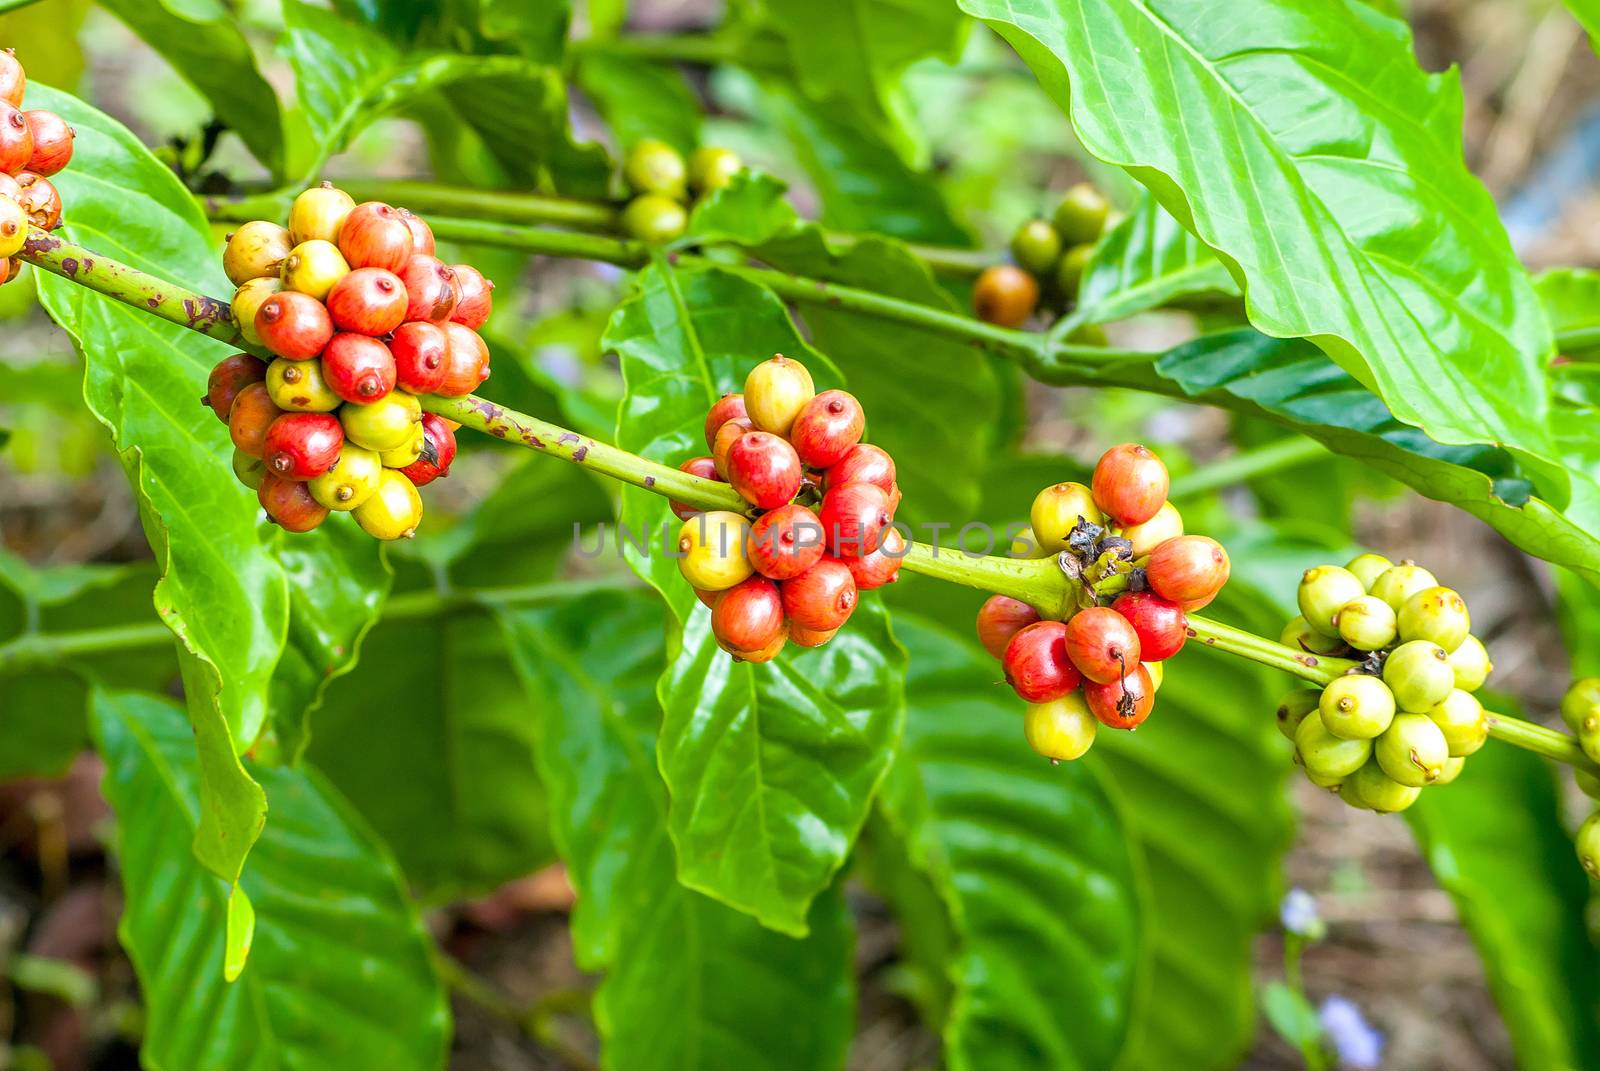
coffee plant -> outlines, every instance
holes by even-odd
[[[1379,1066],[1385,1012],[1351,990],[1313,1007],[1300,953],[1328,931],[1311,897],[1282,889],[1292,767],[1354,809],[1349,823],[1406,823],[1476,946],[1519,1066],[1600,1069],[1600,947],[1585,914],[1600,875],[1599,461],[1591,370],[1600,345],[1600,276],[1577,268],[1530,277],[1463,154],[1459,81],[1421,68],[1399,5],[1352,0],[926,2],[753,0],[694,33],[633,31],[625,4],[285,1],[245,20],[223,5],[100,0],[204,105],[196,133],[154,146],[45,75],[84,5],[23,1],[0,21],[0,282],[18,278],[83,359],[82,397],[130,484],[150,562],[34,565],[0,554],[0,770],[57,776],[87,748],[102,762],[125,951],[141,1009],[91,1026],[156,1069],[444,1067],[465,1016],[491,1016],[557,1064],[619,1068],[840,1068],[851,1058],[864,913],[889,913],[899,933],[888,981],[955,1068],[1223,1068],[1239,1064],[1264,1020],[1314,1068]],[[1520,651],[1462,597],[1479,578],[1349,545],[1349,487],[1377,482],[1465,510],[1542,571],[1578,677],[1549,650]],[[448,920],[496,911],[536,872],[569,891],[571,954],[587,980],[571,1000],[522,1002],[467,969]],[[1086,163],[1061,183],[984,132],[1017,123]],[[1141,396],[1221,414],[1202,443],[1160,432]],[[1255,938],[1281,922],[1287,980],[1253,984]],[[63,998],[73,987],[31,958],[10,964],[11,989]],[[1491,656],[1557,680],[1525,704],[1498,685]],[[1066,403],[1042,387],[1075,387],[1072,435],[1052,438],[1028,415]],[[50,1066],[32,1043],[4,1051],[3,1066]],[[1166,349],[1147,348],[1146,322],[1180,324]]]

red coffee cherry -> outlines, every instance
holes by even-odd
[[[771,510],[790,502],[800,489],[802,471],[800,461],[792,445],[777,435],[756,431],[745,434],[733,442],[728,449],[726,466],[729,483],[745,500],[762,509]]]
[[[782,629],[775,637],[770,644],[761,649],[753,651],[729,651],[734,662],[746,662],[759,664],[769,662],[779,654],[787,642],[787,629]]]
[[[1181,607],[1151,592],[1127,592],[1118,597],[1112,604],[1112,609],[1127,619],[1138,635],[1142,660],[1152,662],[1165,660],[1178,652],[1187,640],[1187,626],[1186,617]]]
[[[1081,674],[1068,657],[1066,645],[1066,626],[1057,621],[1041,621],[1021,629],[1013,636],[1003,651],[1002,662],[1006,680],[1021,698],[1030,703],[1042,703],[1061,698],[1075,690],[1082,681]]]
[[[1099,683],[1108,683],[1132,672],[1141,660],[1141,649],[1138,635],[1128,620],[1109,607],[1091,607],[1076,614],[1065,626],[1066,651],[1072,662],[1087,679]]]
[[[369,201],[359,205],[349,213],[340,230],[338,246],[350,268],[373,267],[382,268],[399,275],[414,252],[414,243],[410,227],[394,208],[387,204]]]
[[[819,647],[830,641],[837,633],[839,629],[825,630],[816,630],[805,628],[791,621],[788,630],[790,640],[799,646],[809,648]]]
[[[20,171],[14,177],[22,193],[18,202],[28,216],[33,225],[45,230],[53,230],[60,222],[63,210],[62,200],[55,186],[48,179],[27,171]]]
[[[447,477],[457,451],[457,443],[453,431],[446,422],[435,414],[424,412],[420,421],[424,435],[424,444],[422,453],[418,460],[400,470],[417,488],[424,486],[436,479]]]
[[[265,382],[267,364],[254,356],[246,354],[236,354],[223,359],[215,366],[209,375],[206,395],[201,400],[203,404],[209,406],[222,422],[227,423],[236,397],[250,384]]]
[[[405,208],[398,208],[397,212],[411,233],[413,241],[413,255],[424,255],[431,256],[435,254],[435,238],[430,226],[419,216]]]
[[[7,48],[0,52],[0,99],[16,107],[20,107],[25,93],[26,78],[23,66],[15,57],[14,49]]]
[[[720,591],[716,591],[697,588],[692,588],[698,600],[704,605],[709,608],[714,608],[717,599],[723,593]]]
[[[412,394],[421,395],[436,393],[443,382],[446,375],[450,336],[440,327],[430,323],[414,321],[405,323],[395,330],[389,346],[396,368],[396,382],[400,388]]]
[[[20,202],[22,195],[22,190],[15,178],[0,172],[0,195],[15,202]]]
[[[1135,665],[1126,676],[1107,683],[1085,682],[1084,696],[1091,711],[1100,722],[1110,728],[1128,730],[1134,729],[1147,718],[1154,704],[1155,690],[1153,680],[1144,665]]]
[[[836,558],[823,557],[807,570],[794,578],[782,581],[779,586],[784,610],[790,619],[805,629],[821,632],[836,630],[847,621],[857,602],[857,593],[853,578],[847,566]]]
[[[452,265],[456,283],[460,291],[460,298],[451,316],[452,320],[473,329],[481,327],[488,319],[492,311],[492,292],[495,286],[475,268],[466,264]]]
[[[867,483],[875,485],[891,495],[896,491],[895,468],[893,460],[887,452],[872,444],[857,444],[846,451],[840,460],[826,470],[824,477],[824,490],[851,483]]]
[[[403,318],[407,321],[425,321],[438,324],[448,322],[457,305],[458,297],[453,270],[435,257],[415,253],[408,261],[400,277],[407,300]]]
[[[772,580],[759,576],[752,576],[723,592],[714,604],[711,619],[712,630],[720,646],[739,657],[766,649],[785,629],[785,615],[778,587]]]
[[[269,428],[283,412],[272,400],[264,381],[247,385],[236,394],[230,407],[228,422],[231,440],[237,450],[251,457],[264,458],[266,450],[266,438]]]
[[[819,514],[829,551],[840,557],[859,557],[870,553],[878,547],[883,532],[892,520],[892,510],[888,495],[876,485],[867,483],[853,483],[831,488],[824,495]]]
[[[825,469],[838,463],[850,449],[858,443],[864,430],[865,416],[859,401],[852,395],[842,390],[829,390],[815,396],[800,412],[791,428],[789,437],[802,461],[812,468]]]
[[[705,437],[708,449],[714,447],[717,433],[725,423],[734,419],[749,420],[742,394],[731,393],[724,395],[709,408],[705,423]]]
[[[23,113],[8,103],[0,102],[0,169],[8,173],[15,173],[25,168],[32,157],[34,146],[32,130]]]
[[[717,472],[726,481],[728,477],[728,455],[733,445],[741,436],[754,430],[753,424],[746,418],[735,418],[721,425],[712,440],[712,455]]]
[[[1121,527],[1141,524],[1153,518],[1166,501],[1170,484],[1167,468],[1157,456],[1141,444],[1126,443],[1111,448],[1104,453],[1097,464],[1091,480],[1092,492],[1096,504]]]
[[[315,529],[327,518],[329,511],[315,500],[305,482],[278,477],[269,471],[264,473],[257,489],[259,502],[271,520],[290,532],[303,533]]]
[[[858,557],[848,557],[844,559],[850,569],[858,590],[871,590],[884,586],[897,580],[900,565],[906,553],[907,541],[897,528],[890,526],[883,531],[879,546],[868,554]]]
[[[709,480],[722,481],[716,470],[714,460],[709,456],[701,456],[689,460],[679,465],[679,470]],[[681,520],[685,520],[703,511],[699,509],[677,501],[670,501],[670,509]]]
[[[1158,546],[1152,553],[1146,567],[1147,581],[1156,594],[1187,609],[1196,609],[1215,596],[1228,579],[1230,566],[1226,551],[1212,538],[1196,535],[1185,535],[1169,539]]]
[[[387,346],[377,339],[351,332],[342,332],[334,336],[322,354],[323,377],[328,386],[345,401],[361,405],[376,402],[388,395],[397,382],[397,365]]]
[[[805,572],[820,561],[824,553],[823,528],[816,514],[805,506],[793,503],[780,506],[765,513],[752,524],[747,540],[747,556],[758,573],[775,580],[789,580]]]
[[[996,659],[1001,659],[1010,640],[1025,627],[1040,621],[1040,615],[1031,605],[1008,596],[992,595],[980,608],[977,615],[977,634],[984,648]]]
[[[398,328],[408,319],[407,290],[399,277],[387,270],[375,268],[360,268],[352,271],[340,278],[328,295],[326,302],[331,321],[338,330],[376,337],[387,335]]]
[[[293,291],[283,291],[269,297],[261,303],[256,315],[255,330],[263,345],[274,353],[291,360],[308,360],[321,354],[333,336],[333,325],[325,305],[311,296]]]
[[[265,436],[263,457],[270,473],[289,480],[309,480],[329,470],[337,461],[344,444],[343,430],[338,417],[328,413],[297,413],[284,413],[271,423]]]
[[[23,116],[30,129],[33,145],[32,153],[26,165],[27,170],[45,177],[58,173],[69,164],[73,152],[75,131],[62,117],[50,111],[39,109],[22,112]]]
[[[450,323],[441,326],[448,338],[445,374],[435,393],[449,397],[458,397],[470,394],[489,376],[490,354],[486,343],[476,332],[460,324]]]

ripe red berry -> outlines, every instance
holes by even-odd
[[[838,629],[826,630],[815,630],[806,628],[791,621],[788,628],[789,639],[800,647],[812,648],[820,647],[830,641],[837,633]]]
[[[457,305],[458,295],[453,270],[435,257],[423,254],[413,254],[400,275],[407,301],[403,318],[408,321],[425,321],[438,324],[448,322]]]
[[[396,366],[396,382],[400,388],[412,394],[423,395],[437,392],[445,377],[449,346],[449,335],[440,327],[429,322],[406,322],[396,329],[388,345]]]
[[[864,411],[855,396],[841,390],[829,390],[817,395],[801,410],[790,431],[790,439],[803,462],[812,468],[825,469],[838,463],[849,450],[859,442],[865,425]]]
[[[729,421],[738,419],[749,420],[742,394],[731,393],[724,395],[709,408],[705,423],[705,437],[708,449],[714,446],[718,430]]]
[[[407,291],[400,278],[391,272],[377,268],[360,268],[345,274],[333,287],[326,300],[329,316],[337,330],[375,337],[383,336],[395,331],[408,318]]]
[[[486,343],[476,332],[459,324],[449,323],[441,326],[448,338],[445,374],[435,393],[449,397],[458,397],[470,394],[489,376],[490,354]]]
[[[823,557],[803,573],[779,584],[785,614],[803,628],[821,632],[838,629],[847,621],[857,602],[857,592],[849,568],[836,558]]]
[[[397,212],[411,233],[413,240],[413,254],[433,256],[435,252],[435,239],[430,227],[421,217],[405,208],[398,208]]]
[[[23,116],[30,129],[33,143],[32,153],[26,165],[27,170],[45,177],[58,173],[69,164],[73,152],[75,132],[71,126],[57,114],[46,110],[37,109],[23,112]]]
[[[378,339],[351,332],[341,332],[333,337],[322,353],[322,375],[328,386],[345,401],[362,405],[374,403],[388,395],[398,381],[396,363],[387,346]]]
[[[884,530],[893,519],[889,496],[878,486],[868,483],[852,483],[833,487],[824,494],[819,514],[829,551],[840,557],[859,557],[877,549]]]
[[[780,506],[765,513],[752,524],[747,540],[747,556],[758,573],[775,580],[789,580],[805,572],[820,561],[824,553],[823,526],[813,511],[802,505],[792,503]]]
[[[333,325],[325,304],[308,295],[290,290],[271,295],[262,302],[256,314],[255,329],[263,344],[274,353],[291,360],[306,360],[319,356],[333,336]]]
[[[792,445],[780,437],[755,430],[740,437],[729,446],[727,458],[728,481],[743,498],[759,508],[771,510],[790,502],[800,489],[802,469],[799,459]]]
[[[891,495],[896,490],[895,467],[893,460],[887,452],[872,444],[857,444],[846,451],[841,459],[825,471],[824,489],[852,483],[872,483]]]
[[[679,470],[701,478],[720,482],[721,478],[716,472],[714,460],[709,456],[701,456],[689,460],[679,465]],[[676,501],[670,501],[670,508],[679,519],[685,520],[703,511],[695,507]]]
[[[1095,467],[1091,482],[1093,498],[1098,506],[1120,526],[1139,525],[1153,518],[1166,501],[1170,483],[1166,465],[1143,445],[1126,443],[1111,448],[1104,453]]]
[[[20,107],[25,93],[26,78],[23,66],[16,58],[13,49],[7,48],[0,52],[0,99],[14,106]]]
[[[734,662],[763,663],[771,662],[781,651],[787,642],[788,629],[781,629],[770,643],[764,648],[753,651],[729,651]]]
[[[0,169],[8,173],[15,173],[25,168],[32,156],[34,147],[32,131],[23,113],[8,103],[0,102]]]
[[[255,458],[264,458],[267,432],[271,425],[283,412],[272,400],[266,384],[260,381],[246,386],[237,393],[230,407],[228,422],[231,441],[240,452]]]
[[[265,436],[263,457],[270,473],[291,480],[310,480],[329,470],[337,461],[344,444],[343,430],[338,417],[328,413],[297,413],[284,413],[271,423]]]
[[[752,576],[723,592],[714,604],[711,619],[712,630],[720,645],[731,653],[741,656],[768,648],[784,631],[785,615],[778,587],[772,580],[759,576]]]
[[[733,444],[743,435],[754,430],[753,424],[746,418],[734,418],[720,426],[712,441],[712,455],[717,472],[725,481],[728,477],[728,457]]]
[[[417,488],[424,486],[436,479],[447,477],[457,451],[457,443],[453,431],[447,422],[433,413],[422,413],[421,424],[424,435],[424,444],[421,456],[416,461],[400,470]]]
[[[315,529],[327,518],[329,511],[315,500],[305,482],[278,477],[269,471],[264,473],[257,489],[259,502],[271,520],[290,532],[303,533]]]
[[[254,356],[246,354],[236,354],[223,359],[215,366],[209,375],[206,395],[202,399],[202,404],[208,405],[222,422],[228,423],[231,410],[237,395],[250,384],[264,382],[266,375],[266,364]]]
[[[338,246],[350,268],[372,267],[383,268],[398,275],[415,250],[410,227],[394,208],[381,202],[364,202],[350,212],[340,230]]]
[[[1042,703],[1061,698],[1075,690],[1082,681],[1081,673],[1068,657],[1066,646],[1066,626],[1057,621],[1041,621],[1021,629],[1013,636],[1002,653],[1002,663],[1006,679],[1020,697],[1029,703]]]
[[[1127,675],[1107,683],[1085,682],[1084,695],[1090,710],[1100,722],[1110,728],[1129,730],[1134,729],[1147,718],[1153,706],[1155,695],[1154,683],[1147,669],[1142,665],[1135,665]]]
[[[1156,594],[1189,610],[1214,597],[1229,577],[1230,565],[1226,551],[1215,540],[1200,535],[1185,535],[1169,539],[1158,546],[1152,553],[1146,567],[1147,581]]]
[[[474,329],[481,327],[488,319],[492,310],[492,292],[495,286],[475,268],[466,264],[452,265],[456,284],[459,288],[460,298],[451,317],[453,321]]]
[[[60,223],[63,209],[62,200],[56,187],[48,179],[27,171],[17,172],[14,177],[22,193],[18,201],[33,225],[45,230],[52,230]]]
[[[1142,661],[1162,661],[1177,653],[1185,643],[1187,636],[1187,624],[1185,615],[1181,607],[1151,592],[1127,592],[1118,597],[1111,607],[1128,620],[1139,637]]]
[[[884,530],[878,547],[868,554],[858,557],[849,557],[845,559],[859,590],[872,590],[896,581],[901,563],[906,553],[907,541],[898,529],[891,526]]]
[[[1091,607],[1076,614],[1065,626],[1066,650],[1071,661],[1088,680],[1104,683],[1115,680],[1131,672],[1141,660],[1141,649],[1138,635],[1129,621],[1113,609],[1106,607]]]
[[[1001,595],[992,595],[980,608],[977,615],[977,634],[984,648],[996,659],[1001,659],[1010,640],[1022,629],[1041,620],[1040,615],[1032,606],[1020,600]]]

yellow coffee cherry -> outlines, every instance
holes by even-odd
[[[779,354],[753,368],[747,376],[743,392],[747,414],[757,429],[786,437],[800,412],[815,396],[815,387],[809,371],[798,361]]]
[[[313,240],[322,240],[336,245],[345,219],[357,205],[352,196],[327,181],[308,189],[296,197],[290,209],[288,228],[293,242],[298,244]]]
[[[425,435],[421,424],[417,424],[411,437],[400,445],[391,449],[380,452],[380,461],[385,468],[402,469],[410,465],[420,458],[425,444]]]
[[[1164,503],[1151,519],[1140,524],[1123,528],[1119,534],[1131,542],[1133,556],[1138,559],[1147,556],[1168,539],[1184,534],[1183,520],[1177,508],[1169,501]]]
[[[336,245],[326,240],[314,239],[295,246],[282,265],[282,279],[287,289],[303,293],[322,301],[339,281],[350,272],[350,267]]]
[[[29,220],[25,211],[14,201],[7,197],[0,196],[0,258],[8,258],[20,252],[27,240]]]
[[[346,442],[334,467],[308,482],[308,487],[314,499],[325,508],[336,511],[351,511],[365,503],[379,488],[384,469],[377,452]]]
[[[381,541],[413,537],[423,515],[423,505],[417,489],[402,473],[391,469],[382,469],[377,488],[352,514],[362,530]]]
[[[278,276],[293,247],[288,229],[269,222],[257,220],[245,223],[229,236],[223,255],[223,268],[229,280],[238,286],[252,279]]]
[[[368,449],[380,452],[402,446],[410,440],[421,420],[421,407],[416,397],[403,391],[393,391],[377,402],[367,405],[348,404],[339,410],[339,417],[348,440]]]
[[[276,358],[269,364],[265,380],[269,396],[280,409],[296,412],[334,412],[344,401],[325,383],[320,360],[298,361]]]
[[[728,511],[717,510],[695,515],[687,520],[680,530],[677,546],[679,570],[692,587],[704,591],[723,591],[748,578],[754,572],[746,550],[750,524],[742,515]]]
[[[1095,740],[1098,724],[1081,692],[1074,692],[1062,698],[1049,702],[1028,705],[1024,717],[1024,735],[1031,748],[1037,753],[1054,761],[1069,761],[1077,759],[1087,752]]]
[[[1088,487],[1077,482],[1062,482],[1039,491],[1030,509],[1031,526],[1041,548],[1052,554],[1067,549],[1067,539],[1080,517],[1096,524],[1102,524],[1104,519]]]
[[[242,336],[253,345],[261,345],[261,340],[255,329],[255,317],[262,303],[269,297],[282,291],[284,287],[280,278],[275,273],[273,276],[251,279],[238,286],[231,302],[231,310],[234,321]]]

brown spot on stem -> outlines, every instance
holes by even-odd
[[[75,278],[79,268],[79,263],[76,258],[68,258],[62,259],[61,266],[63,274],[70,278]]]
[[[574,443],[578,442],[580,437],[576,434],[571,432],[563,432],[559,437],[558,442],[564,444],[569,443]]]
[[[1309,667],[1313,667],[1319,664],[1319,660],[1314,655],[1299,655],[1295,656],[1295,660]]]
[[[507,436],[507,429],[502,426],[494,426],[489,429],[490,434],[498,438],[503,439]]]
[[[154,309],[159,307],[163,299],[161,295],[158,295],[147,299],[146,303],[150,308]]]
[[[572,459],[574,462],[581,463],[585,460],[588,448],[586,445],[577,449],[573,454]]]
[[[647,475],[644,479],[643,484],[644,488],[653,488],[656,482],[655,477]]]
[[[63,244],[61,240],[47,234],[40,234],[34,236],[30,236],[24,244],[23,253],[36,256],[59,249]]]

